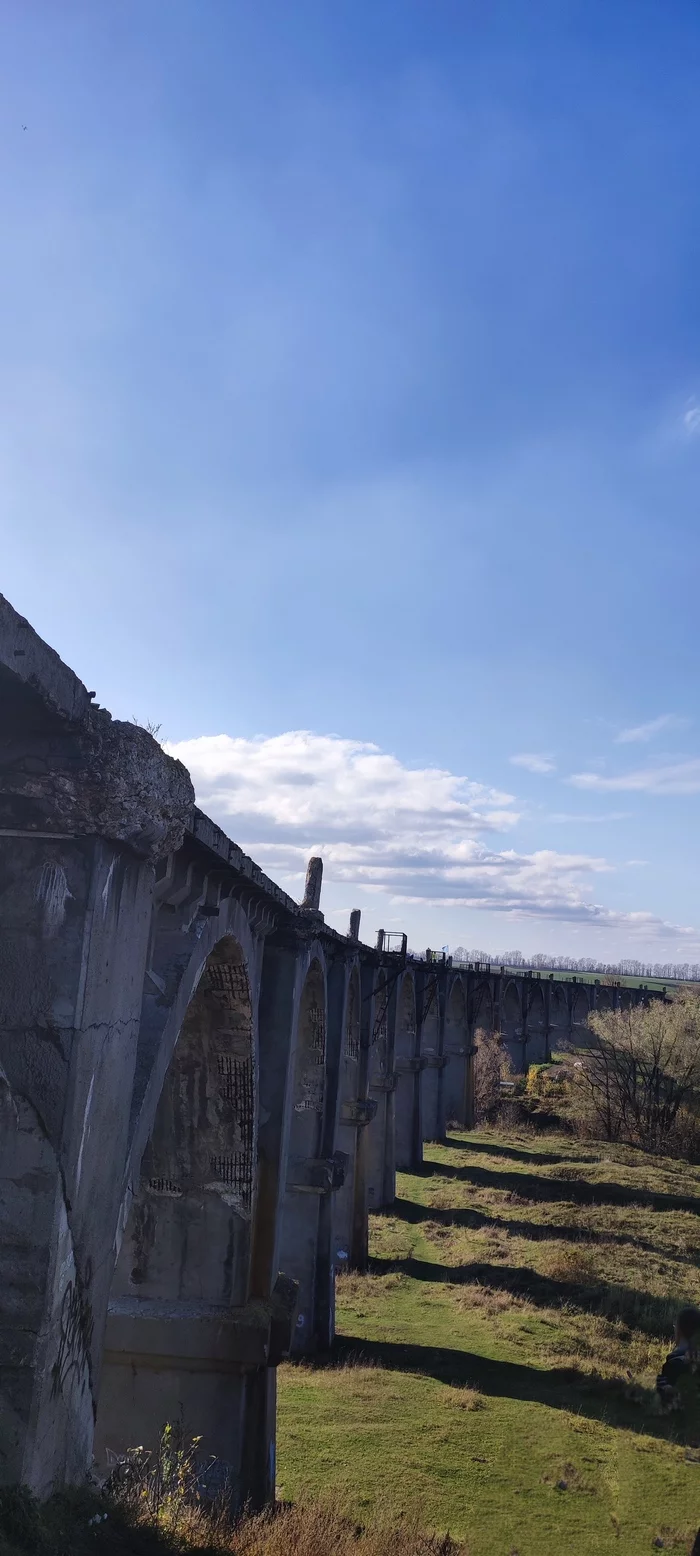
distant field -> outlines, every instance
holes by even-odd
[[[358,1520],[413,1521],[467,1540],[471,1556],[591,1556],[602,1551],[632,1556],[657,1547],[683,1551],[700,1522],[700,1414],[660,1417],[652,1387],[679,1303],[700,1299],[700,1168],[651,1161],[628,1149],[583,1147],[569,1139],[483,1132],[451,1137],[446,1146],[430,1146],[422,1175],[401,1175],[394,1213],[372,1217],[370,1274],[338,1280],[338,1342],[331,1365],[287,1365],[280,1370],[278,1476],[281,1497],[327,1497]]]
[[[607,975],[600,973],[586,973],[557,970],[535,970],[531,973],[535,980],[547,981],[551,978],[557,981],[565,981],[569,982],[573,979],[588,984],[598,981],[602,984],[618,984],[622,987],[647,987],[655,990],[685,988],[697,991],[698,985],[687,980],[680,980],[645,977]],[[505,973],[520,976],[531,970],[524,968],[517,968],[506,966]]]

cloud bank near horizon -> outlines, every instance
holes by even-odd
[[[647,912],[617,912],[594,901],[593,882],[613,868],[603,857],[545,849],[528,854],[494,844],[494,834],[508,832],[519,820],[515,797],[438,767],[412,768],[370,743],[304,731],[292,731],[272,737],[203,736],[165,746],[191,770],[199,804],[272,874],[294,881],[302,878],[309,853],[322,853],[327,880],[375,894],[385,893],[393,903],[487,910],[518,919],[532,918],[626,932],[633,940],[676,941],[685,952],[700,939],[695,929],[677,927]]]

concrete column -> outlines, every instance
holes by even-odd
[[[291,1095],[296,1048],[296,1016],[298,957],[297,949],[266,943],[263,957],[258,1016],[259,1040],[259,1093],[258,1174],[255,1218],[253,1228],[250,1289],[253,1298],[267,1299],[271,1296],[279,1267],[279,1251],[281,1232],[281,1204],[283,1199],[291,1120]]]
[[[342,1185],[345,1165],[334,1153],[325,1156],[324,1149],[329,1143],[328,1120],[334,1113],[337,1090],[337,1005],[334,980],[329,984],[330,1006],[327,999],[323,952],[312,949],[299,1004],[293,1088],[291,1094],[291,1120],[282,1221],[280,1264],[283,1272],[299,1283],[299,1303],[293,1349],[297,1354],[310,1353],[327,1340],[329,1302],[332,1306],[328,1252],[329,1208],[322,1202]],[[329,1008],[332,1024],[330,1049],[328,1042]],[[326,1292],[319,1307],[319,1293]]]
[[[369,1145],[370,1131],[374,1129],[379,1102],[369,1094],[371,1057],[371,1042],[374,1018],[374,988],[376,972],[374,966],[365,964],[360,968],[360,1049],[357,1086],[358,1105],[365,1110],[365,1121],[359,1124],[357,1132],[354,1188],[349,1263],[353,1269],[366,1270],[368,1263],[368,1195]]]
[[[420,1139],[420,1098],[419,1083],[420,1061],[420,1033],[418,1023],[419,995],[418,982],[422,975],[420,969],[416,976],[416,991],[410,972],[400,978],[396,1023],[394,1068],[396,1076],[395,1118],[396,1164],[398,1169],[410,1171],[414,1169],[418,1157],[422,1158]]]
[[[344,1062],[357,1069],[357,1058],[345,1060],[348,1035],[346,1028],[348,985],[346,963],[338,958],[329,965],[327,981],[328,1016],[325,1101],[321,1142],[321,1156],[336,1163],[336,1173],[332,1189],[320,1197],[313,1334],[314,1346],[326,1350],[333,1341],[335,1330],[335,1253],[334,1223],[338,1212],[338,1196],[354,1194],[354,1180],[356,1133],[352,1121],[340,1123],[340,1077]],[[352,1215],[345,1213],[342,1230],[344,1244],[348,1244]],[[346,1245],[342,1250],[348,1256],[350,1250]]]
[[[41,1496],[62,1482],[82,1479],[91,1461],[97,1385],[125,1153],[150,914],[153,868],[128,850],[99,839],[33,836],[18,829],[0,836],[0,1389],[0,1482],[22,1481]]]
[[[369,1095],[376,1103],[376,1112],[367,1137],[360,1145],[366,1165],[368,1210],[373,1211],[392,1203],[395,1197],[396,1137],[394,1104],[397,1079],[395,1067],[398,996],[404,975],[402,968],[396,969],[386,962],[374,970],[367,969],[363,977],[363,1013],[369,1011],[367,1067],[369,1078]],[[371,999],[366,998],[371,989]]]

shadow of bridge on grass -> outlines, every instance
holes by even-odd
[[[539,1151],[522,1147],[509,1146],[496,1141],[481,1141],[464,1138],[453,1138],[448,1135],[445,1139],[439,1142],[440,1146],[483,1155],[493,1155],[536,1165],[547,1165],[568,1164],[572,1161],[570,1156],[545,1150]]]
[[[372,1366],[401,1373],[426,1376],[455,1389],[471,1387],[486,1397],[515,1399],[539,1404],[596,1420],[608,1425],[685,1444],[696,1439],[681,1416],[661,1417],[624,1396],[629,1387],[627,1380],[592,1378],[574,1368],[539,1369],[525,1364],[496,1360],[465,1350],[342,1335],[337,1337],[331,1350],[301,1364],[314,1370],[352,1366]]]
[[[589,1227],[584,1223],[568,1223],[562,1224],[521,1220],[492,1215],[485,1211],[466,1207],[434,1207],[398,1197],[392,1205],[380,1211],[378,1215],[401,1220],[412,1225],[427,1223],[470,1230],[504,1230],[511,1236],[521,1237],[529,1241],[561,1241],[573,1243],[598,1243],[636,1249],[653,1254],[657,1257],[673,1258],[675,1262],[697,1265],[698,1259],[694,1252],[683,1254],[676,1249],[668,1250],[661,1245],[636,1236],[633,1232],[612,1232]]]
[[[369,1271],[374,1274],[400,1273],[424,1282],[487,1288],[525,1299],[534,1306],[551,1309],[565,1307],[609,1320],[619,1319],[628,1326],[656,1339],[670,1338],[678,1305],[677,1301],[659,1297],[621,1285],[591,1284],[541,1275],[527,1266],[520,1267],[476,1261],[456,1267],[410,1257],[398,1260],[371,1258]]]
[[[439,1177],[460,1181],[476,1188],[487,1188],[507,1191],[534,1202],[566,1202],[581,1205],[607,1205],[623,1207],[639,1206],[650,1211],[685,1211],[700,1217],[700,1197],[644,1190],[610,1181],[592,1183],[582,1178],[561,1177],[504,1171],[499,1166],[491,1169],[474,1165],[460,1166],[450,1162],[440,1163],[427,1161],[412,1176]]]

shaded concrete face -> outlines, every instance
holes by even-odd
[[[395,1120],[396,1162],[397,1170],[409,1170],[414,1164],[415,1150],[414,1146],[416,1099],[420,1062],[416,1052],[417,1027],[416,1022],[416,1000],[414,979],[412,972],[406,972],[402,977],[398,997],[395,1042],[395,1067],[396,1071]]]
[[[360,1030],[361,1000],[359,968],[355,967],[350,973],[347,989],[342,1035],[337,1126],[337,1148],[347,1159],[343,1183],[333,1195],[333,1257],[336,1270],[342,1270],[351,1264],[355,1199],[356,1160],[358,1145],[358,1129],[365,1126],[360,1105]]]
[[[556,1049],[559,1043],[567,1038],[569,1029],[569,1009],[567,997],[567,991],[554,981],[550,985],[550,1002],[549,1009],[550,1031],[550,1040],[552,1048]]]
[[[313,960],[306,974],[299,1007],[285,1195],[283,1200],[280,1262],[281,1270],[299,1284],[299,1296],[294,1349],[298,1351],[313,1350],[316,1344],[317,1270],[320,1202],[322,1195],[332,1191],[332,1175],[321,1156],[326,1084],[326,1056],[327,1014],[325,974],[319,960]]]
[[[186,1013],[158,1105],[153,1130],[141,1163],[141,1184],[130,1211],[115,1274],[107,1326],[96,1449],[99,1463],[122,1453],[136,1442],[155,1448],[165,1422],[176,1424],[186,1437],[202,1436],[202,1457],[215,1456],[233,1492],[240,1498],[246,1399],[246,1346],[266,1362],[263,1315],[246,1310],[256,1158],[256,1115],[253,1017],[249,976],[240,945],[227,936],[211,952]]]
[[[523,1026],[522,989],[514,980],[510,980],[506,985],[503,994],[501,1008],[501,1030],[511,1062],[516,1070],[522,1069],[523,1055],[522,1040]]]
[[[444,1137],[442,1056],[444,999],[443,979],[437,974],[427,979],[423,991],[423,1007],[420,1038],[421,1069],[420,1074],[420,1131],[422,1140],[438,1141]]]
[[[376,1210],[393,1202],[395,1195],[395,1088],[397,1079],[394,1066],[398,992],[401,985],[397,972],[383,964],[377,971],[370,1007],[371,1021],[368,1057],[369,1093],[377,1108],[371,1127],[360,1143],[366,1162],[367,1203],[370,1210]],[[370,998],[369,988],[366,997]]]
[[[0,837],[0,1071],[3,1097],[0,1184],[0,1389],[11,1407],[0,1412],[0,1475],[4,1480],[22,1479],[41,1495],[61,1480],[74,1478],[89,1461],[101,1336],[112,1264],[112,1240],[120,1193],[113,1162],[125,1153],[147,931],[150,866],[101,841]]]
[[[523,1064],[544,1062],[549,1056],[544,990],[541,983],[537,983],[531,990],[527,990],[526,1009],[527,1020],[523,1058]]]
[[[468,1109],[469,1053],[470,1045],[467,1024],[466,996],[461,980],[453,984],[448,1001],[445,1024],[444,1053],[447,1061],[444,1072],[444,1107],[447,1128],[452,1123],[465,1128],[469,1115]]]

